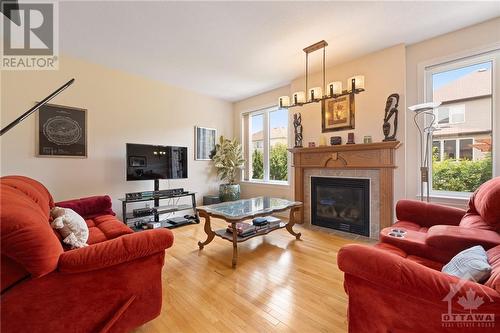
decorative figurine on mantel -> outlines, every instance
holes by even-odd
[[[399,94],[395,93],[387,97],[385,112],[383,127],[383,133],[385,137],[382,141],[396,141],[395,135],[396,136],[398,121],[398,112]],[[391,126],[393,130],[392,135],[389,135],[391,131]],[[390,122],[391,118],[393,123],[392,127]]]
[[[294,117],[293,126],[294,124],[295,144],[295,148],[300,148],[302,147],[302,143],[303,137],[302,132],[303,128],[301,124],[301,114],[299,113],[295,113],[293,117]]]

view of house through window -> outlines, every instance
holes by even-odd
[[[442,71],[434,70],[431,77],[432,91],[432,99],[443,104],[436,110],[432,144],[432,186],[433,190],[445,191],[472,192],[481,184],[492,177],[492,62],[489,61],[473,65],[459,66]]]
[[[249,133],[251,137],[249,141],[250,143],[250,159],[251,163],[250,170],[251,180],[272,181],[288,181],[288,154],[287,150],[288,144],[288,113],[286,109],[281,109],[274,108],[263,111],[260,111],[250,115],[250,119],[249,126],[251,127]]]

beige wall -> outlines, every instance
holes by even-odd
[[[114,208],[119,212],[121,208],[117,199],[124,196],[125,192],[152,190],[153,181],[141,181],[127,182],[125,172],[125,142],[187,146],[189,159],[188,165],[189,179],[182,180],[161,181],[160,188],[181,187],[198,192],[198,199],[208,192],[218,193],[218,186],[212,164],[208,161],[194,161],[194,125],[217,128],[220,135],[233,136],[233,115],[231,103],[100,66],[63,56],[58,71],[47,71],[3,72],[1,80],[1,117],[2,127],[15,118],[51,91],[72,77],[76,77],[76,83],[53,100],[54,104],[66,105],[88,109],[88,158],[35,158],[35,115],[31,116],[1,138],[1,175],[19,174],[35,178],[47,186],[56,200],[60,200],[91,195],[108,194],[112,196]]]
[[[419,71],[419,66],[427,65],[461,58],[500,42],[500,17],[486,22],[485,22],[418,43],[406,47],[406,66],[407,104],[409,106],[423,102],[423,71]],[[415,199],[418,193],[418,164],[417,155],[418,147],[417,132],[413,123],[413,116],[406,110],[407,116],[406,133],[407,157],[406,155],[407,173],[406,185],[408,198]],[[436,198],[434,201],[462,207],[465,205],[466,200],[448,200]],[[496,115],[499,111],[498,102],[500,98],[496,97],[497,102]],[[498,115],[494,121],[498,123],[500,119]],[[498,159],[496,164],[500,163]],[[496,92],[497,97],[499,92]]]
[[[327,68],[327,82],[341,80],[346,85],[347,78],[356,74],[365,75],[366,91],[356,96],[356,121],[354,133],[356,142],[361,143],[364,135],[372,135],[374,142],[383,140],[382,126],[386,99],[392,93],[400,93],[400,110],[405,110],[405,45],[397,45],[359,58],[347,63]],[[288,95],[297,90],[304,90],[304,77],[295,80],[288,86],[238,102],[234,104],[235,116],[235,133],[239,133],[241,126],[241,113],[276,105],[279,96]],[[321,135],[330,136],[339,135],[343,137],[343,141],[346,143],[348,131],[321,133],[321,108],[319,103],[290,109],[289,114],[291,125],[294,112],[301,112],[303,121],[304,145],[313,140],[318,144]],[[268,185],[246,183],[242,184],[242,195],[247,196],[261,195],[264,193],[281,197],[292,197],[293,181],[290,186]],[[396,173],[395,199],[403,198],[405,194],[404,181],[405,177],[404,148],[404,143],[397,153],[396,162],[398,166]],[[404,137],[404,112],[400,112],[398,133],[397,138],[402,141]],[[310,76],[310,87],[322,85],[322,79],[319,73]],[[289,127],[289,147],[293,142],[293,126]]]

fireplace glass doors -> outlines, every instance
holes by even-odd
[[[357,234],[369,237],[370,199],[370,179],[352,178],[311,177],[311,224],[320,226]]]

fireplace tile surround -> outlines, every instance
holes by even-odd
[[[303,202],[304,206],[298,218],[302,220],[306,227],[318,228],[311,224],[311,177],[329,177],[370,179],[370,238],[377,239],[381,229],[392,224],[394,207],[393,194],[395,159],[395,151],[401,144],[397,141],[364,144],[349,144],[334,146],[327,146],[311,148],[293,148],[288,150],[293,154],[294,184],[294,199]],[[335,233],[345,233],[341,231],[334,230]]]

